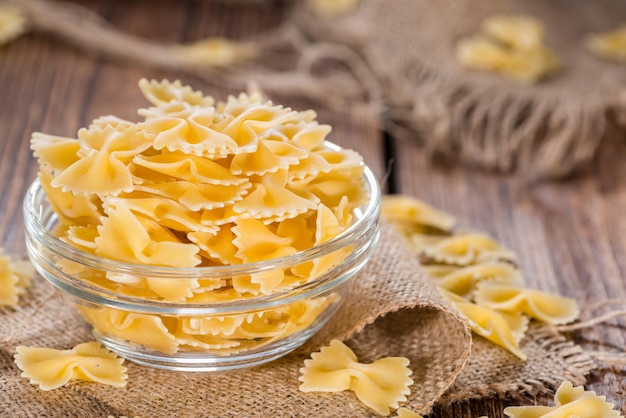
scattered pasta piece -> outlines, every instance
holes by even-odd
[[[594,54],[602,58],[626,63],[626,25],[625,25],[613,31],[593,35],[588,38],[585,45],[588,50]]]
[[[491,261],[513,261],[516,257],[514,253],[497,242],[486,234],[478,233],[466,233],[452,236],[441,240],[432,245],[424,248],[421,255],[425,259],[430,260],[434,263],[438,263],[465,266],[472,264]]]
[[[216,66],[225,67],[234,65],[254,57],[258,54],[258,50],[253,44],[234,41],[222,38],[209,38],[186,45],[178,45],[173,47],[175,51],[194,65],[203,66]]]
[[[517,269],[509,263],[497,262],[485,262],[455,269],[439,277],[430,276],[438,286],[458,295],[468,298],[472,296],[475,290],[476,284],[480,283],[484,281],[519,285],[523,283],[521,275]]]
[[[509,312],[521,312],[540,321],[552,324],[559,325],[571,322],[578,318],[580,310],[575,300],[568,298],[536,290],[510,285],[484,282],[478,285],[474,297],[476,303],[489,308]]]
[[[19,298],[30,284],[35,272],[34,268],[30,262],[26,260],[12,260],[10,257],[3,255],[3,248],[0,246],[0,305],[11,306],[17,305]]]
[[[369,364],[359,363],[353,351],[340,341],[332,340],[329,346],[322,347],[320,352],[311,354],[311,359],[305,361],[305,367],[300,369],[301,375],[299,379],[302,383],[299,388],[303,392],[319,391],[324,392],[334,392],[352,390],[362,403],[384,416],[389,416],[390,410],[399,408],[398,402],[406,401],[406,396],[410,393],[409,386],[413,384],[413,380],[409,376],[413,373],[408,367],[409,360],[401,357],[390,357],[377,360]]]
[[[334,16],[346,14],[352,11],[358,7],[360,0],[309,0],[309,5],[314,12],[322,16]]]
[[[410,409],[404,407],[400,407],[397,411],[396,410],[397,416],[396,418],[423,418],[422,415],[418,414],[415,412],[410,410]]]
[[[88,342],[80,344],[69,350],[61,350],[46,348],[19,346],[16,348],[15,363],[23,371],[22,376],[30,379],[30,383],[39,385],[40,389],[47,391],[55,389],[64,385],[71,380],[81,380],[100,383],[120,387],[126,386],[126,368],[122,366],[123,360],[100,346],[99,342]]]
[[[551,418],[567,418],[571,417],[590,418],[594,418],[623,417],[616,409],[615,411],[613,403],[606,402],[605,396],[599,396],[593,391],[585,391],[582,386],[574,387],[572,383],[568,381],[564,381],[557,390],[554,398],[555,402],[555,406],[551,407],[545,406],[526,406],[508,407],[504,409],[504,413],[507,417],[514,418],[538,418],[542,417]]]
[[[381,204],[381,214],[388,221],[395,225],[404,226],[413,233],[423,231],[427,228],[431,228],[449,233],[453,229],[456,224],[456,219],[450,214],[443,212],[424,202],[412,197],[405,195],[388,195],[383,197]]]
[[[482,29],[484,35],[464,39],[457,45],[457,58],[461,65],[469,69],[496,72],[523,84],[531,84],[537,82],[559,70],[561,66],[560,62],[552,52],[543,45],[543,27],[540,22],[533,18],[522,16],[495,16],[483,22]]]
[[[504,348],[525,362],[527,357],[519,347],[519,340],[520,332],[515,333],[510,325],[512,322],[525,331],[525,325],[519,318],[515,318],[511,322],[507,316],[494,310],[470,302],[458,296],[444,290],[440,289],[441,293],[455,306],[456,306],[466,319],[468,324],[473,332]]]
[[[457,307],[474,333],[482,336],[506,349],[524,361],[526,357],[519,345],[528,329],[530,318],[553,324],[569,323],[578,317],[579,310],[574,300],[556,295],[525,288],[522,275],[514,262],[515,254],[488,236],[480,233],[456,233],[451,228],[445,236],[437,228],[424,228],[423,217],[418,209],[406,210],[414,208],[430,207],[414,198],[406,196],[383,197],[383,202],[386,206],[381,215],[403,234],[421,261],[427,277],[438,287],[445,298]],[[502,28],[490,28],[496,32]],[[531,40],[535,35],[528,34]]]
[[[19,9],[3,6],[0,9],[0,45],[8,43],[21,35],[27,31],[28,27],[26,18]]]

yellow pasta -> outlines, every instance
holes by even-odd
[[[3,5],[0,9],[0,45],[7,43],[25,33],[28,28],[28,23],[26,18],[21,10],[17,8],[14,8]]]
[[[34,266],[28,261],[14,260],[3,254],[3,248],[0,246],[0,305],[11,306],[17,305],[19,298],[30,284],[35,273]]]
[[[60,172],[51,183],[53,187],[59,187],[64,191],[70,191],[75,194],[95,194],[99,196],[116,195],[123,191],[129,192],[133,190],[132,176],[129,169],[128,164],[134,156],[148,149],[152,145],[137,126],[123,127],[115,127],[108,125],[101,129],[95,128],[90,130],[83,128],[78,132],[80,147],[78,154],[82,157]]]
[[[183,243],[165,229],[155,222],[132,213],[128,207],[118,202],[116,206],[109,206],[106,210],[108,217],[102,219],[102,224],[98,226],[98,236],[95,241],[97,247],[95,251],[98,255],[122,261],[155,265],[186,267],[191,267],[199,264],[198,247],[192,244]]]
[[[491,261],[512,261],[516,258],[514,253],[497,242],[487,235],[480,233],[469,233],[456,235],[441,240],[434,244],[423,249],[422,253],[426,260],[431,260],[435,263],[449,264],[463,266],[476,263]]]
[[[320,352],[312,353],[310,359],[304,362],[305,366],[300,369],[300,390],[304,392],[320,391],[325,392],[335,392],[349,390],[353,391],[361,402],[381,415],[388,416],[392,410],[399,407],[398,403],[405,401],[413,381],[410,377],[412,371],[408,368],[409,360],[401,357],[389,357],[380,359],[368,364],[359,363],[356,356],[352,350],[340,341],[332,340],[329,346],[322,347]]]
[[[605,396],[599,396],[593,391],[585,391],[582,386],[574,387],[572,383],[568,381],[564,381],[557,390],[554,398],[555,402],[555,406],[551,407],[545,406],[518,406],[508,407],[504,409],[504,413],[507,417],[514,418],[545,418],[596,417],[600,418],[619,417],[623,416],[615,409],[613,404],[606,401]]]
[[[508,263],[496,262],[485,262],[456,269],[440,277],[431,277],[439,287],[466,298],[471,296],[475,289],[475,285],[483,281],[520,285],[524,282],[520,273],[514,266]]]
[[[396,418],[423,418],[421,415],[404,407],[400,407],[397,411],[396,410],[397,416]]]
[[[175,337],[170,332],[168,328],[164,323],[165,318],[154,315],[135,313],[104,307],[94,307],[80,306],[79,309],[86,319],[94,328],[95,332],[105,335],[112,336],[130,341],[132,343],[165,353],[176,353],[178,346]]]
[[[620,62],[626,62],[626,25],[609,32],[596,34],[589,36],[585,44],[586,48],[591,52],[599,57]]]
[[[381,201],[381,215],[388,221],[402,229],[406,228],[412,233],[423,231],[429,228],[446,232],[451,232],[456,224],[456,219],[451,215],[439,210],[423,201],[408,195],[386,195]]]
[[[235,65],[258,54],[258,48],[252,44],[229,40],[224,38],[207,38],[188,45],[176,45],[171,48],[193,65],[204,66],[210,65],[224,67]]]
[[[22,370],[22,376],[30,379],[30,383],[39,385],[40,389],[48,391],[62,386],[71,380],[81,380],[100,383],[120,387],[126,386],[126,368],[122,366],[123,360],[102,347],[96,342],[81,343],[69,350],[59,350],[48,348],[18,346],[16,349],[15,360],[16,365]]]
[[[544,28],[539,21],[529,17],[512,15],[514,16],[494,16],[483,22],[482,29],[484,35],[477,36],[461,40],[457,47],[457,58],[461,65],[469,69],[496,72],[522,84],[532,84],[554,73],[560,69],[561,65],[555,54],[543,45]]]
[[[189,86],[183,86],[179,80],[172,82],[165,80],[160,81],[153,80],[141,79],[138,84],[141,91],[146,99],[156,106],[168,104],[172,102],[182,102],[194,106],[210,107],[215,104],[215,100],[209,96],[205,96],[199,91],[195,91]]]
[[[364,168],[362,157],[354,151],[328,147],[325,142],[331,127],[317,123],[315,111],[299,112],[270,102],[257,93],[243,93],[220,102],[179,82],[142,80],[138,84],[150,106],[137,111],[143,119],[136,123],[110,115],[95,118],[87,128],[80,129],[75,139],[35,133],[30,145],[41,166],[40,181],[58,217],[60,225],[54,231],[60,240],[88,253],[128,263],[181,268],[238,265],[289,256],[328,241],[345,231],[354,221],[354,210],[369,198],[362,176]],[[241,323],[226,336],[218,320],[202,322],[202,333],[194,334],[192,324],[180,324],[173,318],[105,309],[79,307],[97,332],[169,354],[182,350],[205,350],[220,356],[252,349],[303,330],[336,300],[330,297],[266,310]],[[60,260],[58,267],[67,273],[109,292],[140,299],[185,303],[223,303],[276,293],[308,283],[342,262],[350,251],[349,247],[291,268],[278,268],[214,279],[173,280],[123,272],[92,271],[79,264]]]
[[[557,295],[518,286],[484,282],[480,284],[477,288],[474,296],[476,303],[489,308],[503,311],[514,312],[521,312],[535,319],[545,322],[558,325],[572,322],[578,318],[580,310],[575,300]]]
[[[524,361],[528,358],[519,347],[519,340],[521,335],[526,330],[522,319],[518,317],[509,318],[506,314],[472,303],[450,292],[440,289],[441,294],[454,305],[462,313],[473,332],[506,349],[520,359]],[[511,327],[511,323],[518,327],[524,327],[514,332]]]

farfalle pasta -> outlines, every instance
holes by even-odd
[[[121,387],[126,386],[126,368],[122,365],[123,360],[100,346],[99,342],[89,342],[79,344],[70,350],[60,350],[49,348],[18,346],[14,357],[16,365],[22,370],[22,376],[29,379],[31,384],[37,384],[40,389],[48,391],[61,387],[71,380],[81,380]]]
[[[30,284],[35,273],[34,268],[29,261],[19,260],[15,260],[3,254],[3,248],[0,246],[0,306],[14,306],[18,304],[19,298]]]
[[[583,386],[574,387],[572,383],[568,381],[564,381],[557,390],[554,397],[555,405],[551,407],[549,406],[514,406],[505,408],[504,413],[507,417],[514,418],[538,418],[543,417],[547,418],[592,417],[604,418],[615,417],[624,417],[614,407],[612,403],[606,402],[605,396],[599,396],[593,391],[585,391]]]
[[[555,325],[571,322],[578,318],[579,312],[576,302],[572,299],[524,287],[524,278],[515,263],[515,254],[491,237],[482,233],[455,232],[451,217],[410,196],[384,196],[382,203],[382,215],[403,234],[421,261],[427,277],[437,286],[444,297],[459,310],[474,333],[483,337],[504,348],[523,361],[527,358],[520,345],[528,329],[530,318]],[[449,221],[450,229],[433,228],[424,223],[423,207],[437,214],[436,218]],[[492,31],[506,30],[494,24]],[[530,33],[529,40],[535,36]]]
[[[402,357],[389,357],[380,359],[368,364],[359,363],[357,357],[351,349],[338,340],[332,340],[328,346],[322,347],[320,351],[311,354],[311,359],[304,361],[305,366],[300,369],[300,390],[304,392],[336,392],[349,390],[353,391],[360,401],[381,415],[387,416],[391,413],[391,409],[399,409],[399,402],[405,401],[413,381],[410,377],[412,371],[408,368],[409,360]]]
[[[569,323],[577,319],[580,313],[580,309],[574,300],[545,292],[522,287],[503,284],[487,283],[481,283],[477,288],[474,294],[474,298],[476,303],[489,308],[507,312],[521,312],[531,317],[540,321],[557,325]]]
[[[544,45],[544,29],[542,24],[535,18],[519,15],[493,16],[485,20],[482,25],[482,34],[461,40],[457,46],[456,56],[459,62],[463,67],[474,70],[489,71],[501,74],[513,80],[523,84],[530,84],[535,83],[559,70],[561,65],[555,54]]]
[[[585,46],[589,51],[597,56],[602,58],[619,62],[626,63],[626,24],[616,29],[607,32],[590,35],[586,41]]]
[[[325,141],[331,127],[317,123],[314,111],[299,112],[267,101],[259,93],[241,94],[220,102],[178,82],[143,80],[138,85],[151,105],[138,111],[143,120],[134,123],[111,115],[99,117],[72,138],[34,133],[30,145],[41,166],[39,180],[59,220],[54,231],[60,240],[88,254],[135,265],[183,269],[230,266],[264,262],[289,257],[335,238],[351,226],[355,218],[352,212],[370,198],[364,179],[364,164],[358,152],[328,145]],[[147,311],[133,312],[111,307],[83,306],[78,307],[97,333],[167,354],[201,350],[220,355],[250,350],[299,332],[315,323],[322,312],[339,304],[339,292],[320,296],[313,294],[309,299],[260,311],[242,321],[227,316],[183,317],[188,322]],[[214,279],[200,276],[181,280],[117,271],[97,271],[67,260],[59,260],[56,267],[96,288],[134,299],[181,304],[220,303],[270,296],[307,284],[342,263],[352,250],[347,246],[287,267],[266,268]],[[235,326],[228,335],[224,331],[226,326]]]

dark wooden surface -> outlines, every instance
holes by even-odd
[[[617,300],[624,307],[626,296],[626,139],[622,132],[606,143],[593,166],[577,177],[563,182],[528,185],[521,179],[428,162],[416,142],[399,142],[382,136],[378,119],[356,109],[332,111],[317,107],[320,121],[334,125],[331,140],[358,150],[380,178],[384,177],[390,151],[394,162],[388,190],[417,196],[457,216],[461,225],[486,231],[518,253],[520,266],[530,286],[576,298],[584,306],[607,300]],[[110,114],[135,120],[136,108],[147,105],[136,86],[140,77],[179,79],[219,98],[232,93],[196,78],[134,64],[101,60],[49,35],[34,32],[0,48],[0,243],[8,253],[25,255],[21,207],[22,195],[36,175],[37,167],[29,149],[29,137],[35,130],[70,137],[97,116]],[[244,8],[211,1],[131,1],[98,0],[84,3],[124,31],[153,40],[167,42],[184,42],[215,35],[250,37],[277,24],[282,17],[266,5]],[[613,319],[604,325],[571,334],[571,338],[591,350],[622,351],[626,345],[626,320]],[[626,411],[626,370],[608,366],[597,369],[590,375],[588,387],[603,395]],[[434,415],[440,417],[499,417],[508,401],[487,399],[436,410]],[[284,103],[302,111],[304,103],[292,98]],[[583,314],[592,316],[596,311]]]

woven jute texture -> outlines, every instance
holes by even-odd
[[[585,40],[589,35],[612,30],[626,23],[626,2],[619,0],[442,0],[435,3],[424,0],[363,0],[360,9],[347,17],[336,20],[303,18],[302,23],[317,39],[346,44],[361,54],[381,84],[388,127],[398,138],[421,141],[429,154],[505,172],[517,170],[534,177],[562,177],[589,163],[605,135],[607,123],[617,123],[626,132],[626,65],[597,58],[585,49]],[[562,62],[564,71],[535,85],[524,86],[494,74],[466,70],[459,65],[455,56],[456,44],[462,39],[480,33],[480,25],[487,17],[518,14],[534,17],[545,26],[547,47],[554,51]]]
[[[42,346],[64,349],[92,339],[90,333],[71,314],[53,289],[39,277],[16,308],[2,308],[0,326],[0,417],[100,417],[113,416],[169,417],[355,417],[376,415],[361,404],[352,393],[303,393],[298,390],[299,369],[311,353],[334,338],[345,340],[355,351],[361,362],[369,362],[384,356],[404,356],[409,358],[414,380],[407,406],[422,414],[430,411],[433,405],[482,396],[533,393],[550,390],[553,383],[563,377],[581,383],[591,363],[579,348],[567,342],[555,332],[544,328],[533,328],[522,346],[530,357],[526,364],[488,342],[477,339],[472,347],[472,337],[465,325],[445,304],[423,274],[413,255],[403,242],[387,225],[383,225],[381,238],[375,255],[357,277],[351,295],[331,322],[304,346],[284,358],[262,366],[222,373],[189,373],[165,371],[128,363],[128,385],[123,389],[85,382],[71,382],[64,387],[48,392],[41,391],[22,377],[12,358],[17,345]]]

